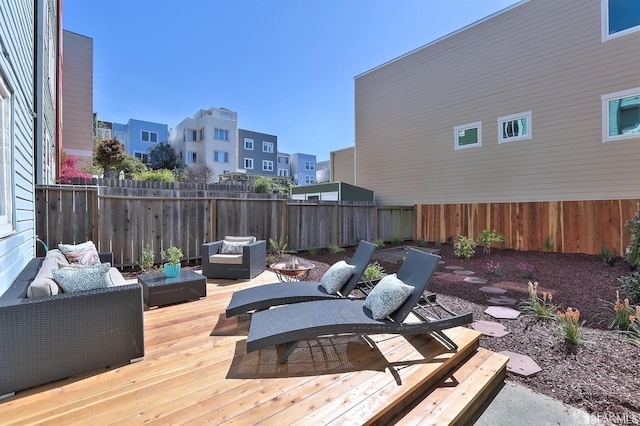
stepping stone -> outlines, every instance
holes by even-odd
[[[453,270],[454,274],[461,275],[474,275],[475,273],[476,272],[465,270]]]
[[[520,316],[521,312],[511,308],[502,306],[492,306],[488,308],[483,312],[495,318],[500,319],[515,319]]]
[[[475,284],[486,284],[488,281],[485,279],[478,277],[466,277],[464,280],[465,282]]]
[[[507,366],[507,370],[513,374],[518,375],[524,377],[530,377],[542,371],[541,367],[531,358],[528,356],[508,351],[502,351],[498,353],[508,356],[509,360]]]
[[[474,322],[470,324],[471,328],[481,332],[484,335],[495,337],[502,337],[510,333],[508,332],[504,326],[496,322],[486,321],[480,320]]]
[[[507,293],[507,290],[501,288],[489,286],[485,286],[480,288],[479,287],[479,291],[490,294],[503,294]]]
[[[515,305],[517,302],[517,300],[503,296],[499,297],[494,297],[487,300],[489,304],[498,305],[505,305],[503,306],[511,305]]]
[[[462,270],[465,269],[461,266],[446,266],[445,269],[452,270]]]
[[[439,265],[445,264],[445,262],[441,260],[439,261]]]

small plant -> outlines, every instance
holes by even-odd
[[[543,247],[544,251],[549,252],[555,251],[554,250],[554,245],[555,245],[552,237],[551,236],[547,236],[545,239],[544,245]]]
[[[635,306],[635,312],[629,315],[629,321],[630,325],[627,334],[627,338],[630,343],[636,346],[640,346],[640,305]]]
[[[557,320],[561,327],[564,336],[564,340],[570,344],[577,345],[582,341],[582,335],[580,328],[579,318],[580,314],[579,310],[568,307],[565,312],[557,311],[556,316]]]
[[[608,247],[608,246],[605,245],[601,247],[600,251],[601,259],[607,264],[611,266],[614,266],[616,259],[617,254],[615,250]]]
[[[625,292],[629,299],[632,304],[640,304],[640,271],[633,271],[631,276],[627,276],[619,277],[618,280],[621,283],[620,288]]]
[[[318,248],[308,248],[307,251],[310,254],[308,255],[314,256],[318,254]]]
[[[267,265],[271,265],[277,263],[278,259],[279,258],[275,255],[270,253],[271,254],[267,254],[266,259]]]
[[[374,244],[380,249],[385,247],[384,241],[381,239],[376,239],[372,241],[373,243]]]
[[[629,299],[621,300],[619,290],[616,290],[616,298],[615,302],[603,301],[601,300],[605,305],[601,311],[596,316],[604,319],[598,322],[601,324],[606,323],[607,328],[620,330],[624,331],[629,329],[630,323],[629,316],[634,314],[634,309],[630,306]]]
[[[504,275],[500,270],[501,264],[492,260],[483,265],[483,269],[490,275],[496,276],[500,277]]]
[[[395,245],[402,243],[402,238],[401,238],[397,236],[391,239],[391,243]]]
[[[154,252],[148,243],[143,249],[141,259],[139,264],[140,268],[144,271],[148,271],[153,269],[155,256]]]
[[[368,264],[362,276],[365,281],[371,281],[378,280],[386,276],[384,269],[378,262],[374,262]]]
[[[528,279],[532,279],[534,278],[536,269],[535,266],[529,263],[525,262],[522,262],[518,263],[517,268],[520,278]]]
[[[498,243],[504,243],[506,239],[504,235],[500,233],[495,230],[490,231],[486,229],[481,231],[476,240],[477,244],[483,246],[485,254],[489,254],[492,246]]]
[[[625,256],[626,261],[633,270],[640,268],[640,211],[635,214],[635,216],[626,222],[626,231],[630,236],[630,244],[627,248]]]
[[[180,264],[183,252],[179,247],[171,246],[166,251],[162,249],[161,254],[162,258],[166,260],[169,265],[173,265]]]
[[[454,254],[459,258],[471,258],[475,254],[476,242],[469,238],[463,236],[459,236],[458,241],[454,245]]]
[[[448,236],[446,240],[446,243],[449,244],[453,244],[454,242],[454,237],[452,236]]]
[[[328,249],[331,254],[337,254],[341,253],[345,251],[345,249],[337,245],[330,245]]]
[[[538,319],[547,320],[553,318],[554,312],[559,309],[559,305],[553,304],[553,297],[551,293],[542,292],[542,297],[538,297],[538,282],[533,283],[529,281],[528,286],[529,298],[524,300],[520,304],[519,309],[526,315],[537,317]]]
[[[283,256],[287,246],[287,243],[285,242],[285,238],[284,234],[280,236],[278,240],[275,240],[271,238],[269,239],[269,243],[271,247],[277,256]]]

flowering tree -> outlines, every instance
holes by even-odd
[[[60,174],[58,181],[60,183],[71,183],[71,178],[78,178],[91,179],[91,176],[87,173],[77,168],[78,159],[72,156],[68,156],[63,152],[61,157],[62,163],[61,161]]]

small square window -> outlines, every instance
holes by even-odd
[[[635,88],[602,96],[603,132],[603,142],[640,138],[640,88]]]
[[[263,152],[272,153],[274,152],[274,144],[271,142],[263,141]]]
[[[601,0],[602,30],[602,41],[604,41],[626,35],[635,32],[640,31],[640,1],[636,0]]]
[[[482,146],[482,122],[471,123],[454,127],[455,150]]]
[[[264,171],[273,171],[273,161],[269,160],[263,160],[262,165],[263,172]]]
[[[253,159],[251,158],[245,158],[244,161],[244,168],[247,169],[253,169]]]
[[[245,150],[253,150],[254,140],[249,138],[245,138],[244,141]]]
[[[498,129],[499,143],[503,143],[533,138],[531,135],[532,112],[528,111],[522,113],[505,116],[498,118]]]

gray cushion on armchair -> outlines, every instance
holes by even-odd
[[[217,241],[203,244],[201,254],[203,275],[209,278],[240,279],[249,279],[253,278],[265,270],[266,262],[266,240],[258,240],[254,237],[236,237],[226,236],[224,240]],[[229,253],[231,247],[241,252],[236,254]],[[223,253],[222,249],[226,242],[227,253]]]

